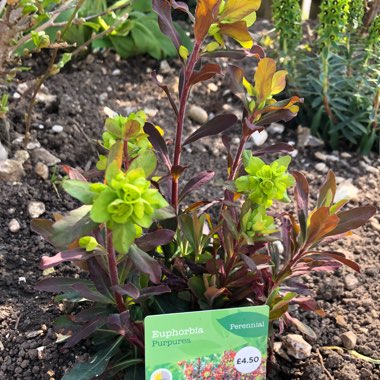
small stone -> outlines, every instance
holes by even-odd
[[[368,172],[368,173],[375,174],[375,175],[379,173],[379,169],[376,168],[370,165],[369,165],[362,161],[360,161],[359,163],[359,167],[360,166]]]
[[[324,144],[323,140],[311,135],[311,133],[310,129],[306,127],[298,126],[297,131],[297,147],[299,148],[312,147],[319,147],[324,145]]]
[[[328,168],[326,164],[322,162],[323,163],[317,163],[315,166],[315,168],[318,172],[325,173],[328,171]]]
[[[30,157],[29,153],[25,150],[17,150],[14,155],[14,159],[18,161],[23,164],[24,163],[25,163]]]
[[[289,357],[285,351],[282,346],[283,345],[282,342],[275,342],[273,345],[273,351],[277,354],[284,359],[288,361],[291,361],[290,357]]]
[[[218,86],[214,83],[209,83],[207,86],[208,89],[212,92],[217,92],[218,90]]]
[[[297,359],[304,359],[310,357],[311,355],[312,346],[304,340],[302,336],[297,334],[289,334],[283,338],[283,343],[284,347],[286,350],[287,354]]]
[[[56,157],[45,149],[43,148],[37,148],[39,149],[34,149],[32,152],[32,156],[35,161],[44,163],[48,166],[52,166],[62,161],[60,159]]]
[[[338,162],[340,160],[338,156],[333,154],[329,154],[331,155],[326,155],[327,160],[333,162]]]
[[[353,290],[359,285],[359,281],[353,274],[349,274],[345,276],[344,280],[345,288],[348,290]]]
[[[357,336],[351,331],[350,331],[343,333],[341,336],[342,342],[345,348],[350,349],[354,349],[356,345],[357,341]]]
[[[17,100],[21,98],[21,95],[17,92],[16,91],[13,95],[13,99]]]
[[[153,108],[144,108],[144,111],[146,115],[150,118],[154,118],[157,115],[158,111],[157,109]]]
[[[345,316],[339,315],[338,314],[335,318],[337,324],[342,327],[347,327],[347,323],[344,317]]]
[[[350,200],[351,199],[356,199],[359,193],[359,189],[354,185],[352,184],[351,180],[345,180],[341,181],[336,190],[336,193],[334,199],[334,203],[336,203],[340,201],[341,200],[346,199]]]
[[[26,277],[19,277],[18,280],[19,285],[21,283],[26,283]]]
[[[22,83],[20,83],[17,87],[17,91],[18,93],[23,95],[29,88],[28,83],[24,82]]]
[[[376,220],[378,219],[372,219],[370,223],[371,227],[375,230],[379,232],[380,232],[380,223]]]
[[[285,128],[286,127],[282,124],[278,123],[271,123],[267,129],[268,133],[273,134],[282,134],[284,132]]]
[[[57,101],[57,96],[55,95],[53,95],[47,92],[41,92],[41,91],[37,93],[36,98],[37,102],[44,104],[46,106],[48,106],[52,104]]]
[[[3,146],[0,141],[0,161],[4,161],[8,159],[8,153],[4,146]]]
[[[116,69],[112,71],[112,75],[115,76],[117,76],[121,74],[121,70],[120,69]]]
[[[251,136],[251,138],[256,146],[260,146],[264,144],[267,141],[268,137],[268,132],[264,129],[261,131],[255,131]]]
[[[59,125],[53,125],[53,127],[51,129],[53,133],[58,133],[56,134],[63,132],[64,128],[63,126]]]
[[[347,159],[352,158],[352,155],[350,153],[346,152],[342,152],[341,155],[342,158]]]
[[[25,174],[22,164],[18,161],[9,159],[8,160],[0,161],[0,181],[13,182],[19,182],[21,179]]]
[[[37,148],[40,148],[41,146],[41,144],[36,140],[32,140],[34,141],[30,141],[27,145],[27,147],[26,145],[27,150],[33,150]]]
[[[33,331],[30,331],[25,334],[26,338],[28,339],[32,339],[37,337],[43,334],[43,331],[41,330],[37,330]]]
[[[208,115],[206,111],[201,107],[194,105],[192,105],[189,110],[189,118],[195,122],[201,124],[202,124],[206,123],[208,119]]]
[[[315,158],[316,158],[321,161],[325,161],[323,162],[327,161],[327,155],[319,151],[318,151],[314,153]]]
[[[162,60],[160,64],[160,70],[159,68],[160,73],[165,74],[170,73],[172,70],[170,66],[167,61],[168,60]]]
[[[28,205],[28,212],[31,218],[37,218],[42,215],[45,211],[45,207],[44,203],[36,201],[30,201]]]
[[[3,352],[5,348],[2,342],[0,340],[0,353],[2,350]]]
[[[104,92],[100,94],[99,97],[99,101],[100,103],[104,103],[108,98],[108,93],[106,92]]]
[[[48,166],[41,162],[38,162],[35,167],[34,169],[35,173],[45,180],[47,180],[49,177],[49,170]]]
[[[42,360],[43,358],[44,360],[44,352],[46,347],[44,346],[39,346],[41,347],[37,347],[37,351],[38,359]]]
[[[9,231],[13,233],[17,233],[20,229],[20,223],[16,220],[18,219],[12,219],[9,223],[8,225]]]

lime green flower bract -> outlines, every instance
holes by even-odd
[[[254,157],[250,151],[245,151],[243,155],[243,162],[247,175],[239,177],[235,182],[236,186],[238,192],[248,194],[250,200],[254,203],[267,207],[271,206],[274,200],[287,200],[287,188],[294,185],[294,178],[286,171],[291,160],[291,156],[284,156],[278,159],[268,166],[264,161],[257,157]]]
[[[90,252],[95,250],[99,245],[97,241],[94,237],[90,236],[85,236],[79,239],[79,245],[81,248],[85,248],[87,252]]]
[[[270,234],[276,232],[276,230],[273,217],[267,215],[266,210],[264,206],[260,206],[254,209],[249,209],[242,217],[241,223],[244,234],[248,236],[248,238],[253,238],[258,235]]]
[[[144,170],[142,169],[132,169],[126,173],[118,172],[108,185],[100,184],[92,184],[90,188],[96,194],[90,216],[93,221],[97,223],[107,223],[107,226],[113,230],[113,239],[116,250],[121,253],[126,253],[141,229],[142,228],[149,228],[153,221],[153,215],[155,210],[169,205],[157,189],[150,188],[150,181],[146,180]]]

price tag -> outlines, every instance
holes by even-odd
[[[150,316],[145,319],[145,344],[146,380],[182,380],[205,379],[213,378],[222,380],[240,378],[246,380],[264,380],[266,376],[267,344],[269,312],[269,307],[265,306],[239,308]]]

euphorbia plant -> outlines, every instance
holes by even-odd
[[[165,84],[154,80],[166,93],[177,119],[174,150],[171,158],[160,128],[147,121],[143,111],[127,116],[115,115],[107,119],[101,144],[109,153],[100,157],[98,164],[98,182],[90,181],[87,174],[65,166],[68,177],[62,185],[65,190],[85,205],[64,216],[56,216],[56,221],[34,220],[31,227],[62,251],[53,257],[43,256],[40,268],[47,269],[66,261],[72,261],[89,272],[89,278],[47,278],[37,284],[38,290],[64,293],[56,298],[77,302],[92,301],[93,305],[57,321],[56,328],[67,348],[90,336],[101,351],[88,363],[79,364],[63,379],[89,379],[102,374],[107,380],[120,371],[127,371],[125,379],[142,379],[141,367],[144,360],[144,318],[151,314],[268,304],[270,308],[270,319],[293,324],[306,333],[313,335],[313,331],[288,313],[289,304],[297,304],[306,309],[316,309],[316,304],[296,277],[314,270],[332,270],[344,263],[357,270],[357,265],[336,252],[318,250],[316,246],[342,236],[367,221],[375,212],[371,206],[341,212],[346,200],[334,201],[336,188],[333,172],[329,173],[326,183],[322,186],[316,208],[308,212],[308,185],[302,173],[289,174],[290,155],[265,161],[258,157],[266,154],[292,152],[291,145],[280,143],[251,151],[245,150],[245,144],[251,135],[273,122],[290,120],[297,114],[299,97],[278,101],[273,98],[285,88],[286,71],[277,71],[275,62],[264,56],[263,50],[254,43],[248,31],[260,2],[200,0],[195,11],[194,46],[190,53],[182,45],[171,20],[172,8],[189,13],[188,8],[181,2],[155,0],[153,4],[162,31],[171,38],[178,50],[182,63],[177,100]],[[218,115],[189,136],[184,137],[184,126],[188,99],[193,86],[223,73],[217,57],[226,57],[232,60],[251,59],[259,62],[253,80],[246,78],[242,69],[230,64],[230,71],[244,106],[243,118],[239,123],[235,115]],[[181,162],[182,146],[221,132],[228,152],[228,166],[225,178],[225,193],[222,199],[197,201],[191,204],[184,203],[188,194],[206,184],[215,176],[212,171],[200,172],[182,185],[182,175],[188,167]],[[298,219],[291,213],[269,211],[274,201],[289,202],[287,190],[295,184]],[[231,153],[227,136],[222,133],[235,126],[241,130],[241,140],[235,156]],[[244,47],[232,50],[226,47],[227,37],[231,37]],[[283,241],[284,251],[282,255],[274,249],[276,241]],[[157,161],[163,162],[157,170]]]

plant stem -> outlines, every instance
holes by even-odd
[[[330,120],[332,124],[336,124],[336,120],[330,106],[328,97],[329,85],[329,79],[328,60],[328,56],[322,55],[323,73],[323,102],[326,113]]]
[[[109,270],[109,274],[112,287],[113,286],[119,285],[118,270],[115,250],[113,246],[112,239],[112,231],[106,228],[107,240],[108,263]],[[123,298],[118,292],[114,292],[114,294],[119,313],[123,313],[126,309]]]
[[[231,168],[231,171],[228,179],[230,180],[234,180],[235,177],[239,166],[243,151],[245,145],[247,141],[249,136],[245,136],[243,135],[240,142],[233,164]]]
[[[190,79],[199,56],[199,52],[201,47],[201,43],[196,42],[192,53],[185,67],[184,76],[184,82],[182,92],[180,95],[180,104],[178,113],[175,140],[175,148],[173,160],[173,166],[175,170],[180,164],[183,131],[188,98],[190,93],[191,88],[191,84]],[[171,203],[175,210],[178,211],[178,189],[179,191],[178,182],[179,179],[177,175],[172,176],[172,198]]]

